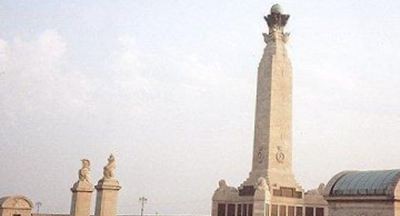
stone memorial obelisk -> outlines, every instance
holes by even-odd
[[[265,17],[268,27],[268,33],[263,33],[264,40],[266,44],[263,55],[260,61],[258,68],[256,107],[254,135],[252,168],[248,179],[242,184],[241,189],[253,186],[259,177],[264,177],[270,188],[290,187],[301,193],[301,189],[296,181],[292,169],[292,70],[291,63],[286,48],[286,44],[289,39],[289,34],[284,31],[290,15],[282,13],[282,8],[277,4],[271,7],[271,12]]]
[[[97,185],[95,187],[97,191],[96,203],[95,212],[95,216],[116,216],[117,210],[117,202],[118,192],[121,188],[118,181],[115,177],[115,172],[116,164],[114,156],[111,154],[108,159],[108,163],[103,169],[103,178],[99,180]]]
[[[94,189],[92,184],[90,181],[90,161],[86,159],[82,159],[82,167],[79,171],[79,180],[75,183],[71,189],[72,193],[72,197],[70,213],[71,216],[90,216],[90,212],[92,193]]]
[[[266,45],[258,67],[256,107],[253,150],[252,167],[248,178],[237,188],[228,186],[224,180],[220,181],[219,187],[214,193],[212,200],[212,216],[293,216],[304,215],[304,209],[310,208],[314,209],[314,203],[308,203],[303,190],[296,180],[292,168],[292,67],[286,48],[286,44],[289,38],[289,34],[285,32],[285,27],[289,19],[289,15],[284,13],[280,5],[276,4],[271,7],[270,13],[264,17],[268,27],[268,32],[263,34]]]

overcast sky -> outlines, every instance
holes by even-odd
[[[80,159],[87,158],[92,161],[92,178],[94,183],[102,177],[102,169],[109,154],[114,152],[117,162],[117,176],[122,187],[119,196],[119,213],[139,213],[139,196],[146,196],[149,200],[144,213],[188,213],[209,214],[211,204],[211,197],[219,179],[224,178],[231,186],[237,186],[247,178],[251,165],[257,67],[265,45],[261,33],[268,30],[263,17],[275,1],[211,0],[191,1],[187,0],[75,1],[32,0],[26,1],[0,0],[0,196],[22,194],[43,203],[42,212],[69,213],[71,195],[70,188],[77,179],[77,172],[81,165]],[[286,30],[292,33],[288,48],[293,65],[294,134],[294,169],[297,179],[305,189],[316,188],[320,182],[326,182],[339,171],[351,169],[379,169],[400,168],[400,0],[325,0],[281,0],[280,4],[291,17]]]

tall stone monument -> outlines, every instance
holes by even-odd
[[[265,17],[268,27],[268,33],[263,33],[266,44],[258,69],[256,108],[252,168],[248,178],[237,188],[229,187],[224,180],[220,180],[219,187],[213,195],[212,210],[212,216],[301,216],[308,210],[307,216],[311,213],[324,211],[324,205],[322,195],[316,195],[317,199],[305,199],[303,189],[296,181],[292,169],[292,68],[285,46],[290,36],[284,30],[290,16],[283,13],[280,5],[276,4],[271,7],[270,14]],[[318,210],[313,203],[308,203],[304,200],[317,200]]]
[[[292,188],[301,191],[301,187],[297,184],[292,171],[292,67],[286,51],[285,45],[288,40],[289,34],[284,32],[284,28],[290,16],[283,13],[279,5],[274,5],[271,9],[271,14],[265,18],[269,28],[269,33],[263,33],[264,39],[267,44],[258,68],[257,98],[256,104],[255,127],[252,167],[249,178],[244,182],[241,188],[245,190],[246,186],[252,186],[258,178],[263,177],[271,187],[278,187],[283,186]]]
[[[86,159],[82,159],[82,167],[79,171],[78,175],[79,179],[73,186],[71,189],[72,193],[72,197],[70,213],[71,216],[90,216],[91,199],[93,190],[93,186],[91,182],[90,181],[90,161]]]
[[[96,205],[95,210],[95,216],[116,216],[117,210],[117,202],[118,192],[121,188],[118,181],[115,177],[115,172],[116,164],[114,156],[111,154],[108,159],[108,163],[103,169],[103,178],[99,180],[97,185],[95,187],[97,191]]]

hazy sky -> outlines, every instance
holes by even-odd
[[[211,197],[219,179],[224,178],[231,186],[237,186],[247,178],[251,163],[257,68],[264,46],[261,33],[268,30],[263,17],[275,1],[211,0],[191,1],[187,0],[77,1],[30,1],[0,0],[0,195],[23,194],[35,201],[41,201],[43,212],[69,213],[71,195],[70,188],[77,179],[77,172],[81,165],[80,159],[87,158],[92,161],[92,178],[94,184],[102,175],[102,169],[110,152],[115,154],[117,161],[117,176],[122,187],[119,196],[119,213],[139,213],[138,198],[143,195],[149,199],[145,212],[209,214],[211,204]],[[400,0],[357,0],[281,0],[280,4],[291,17],[286,30],[292,33],[288,49],[293,63],[294,135],[294,169],[298,180],[305,189],[314,188],[340,171],[350,169],[377,169],[400,168]]]

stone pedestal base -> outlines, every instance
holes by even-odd
[[[320,185],[318,189],[311,190],[305,193],[302,191],[296,191],[295,188],[281,188],[279,189],[269,188],[264,178],[259,178],[256,184],[251,186],[244,186],[239,190],[226,184],[225,180],[221,180],[219,183],[219,187],[214,193],[212,200],[212,211],[211,216],[278,216],[313,215],[328,215],[327,203],[319,191],[323,191],[323,185]],[[303,213],[308,212],[307,215]]]
[[[97,191],[96,205],[95,210],[95,216],[116,216],[117,210],[117,201],[118,191],[122,188],[119,186],[119,182],[115,179],[101,179],[95,187]]]
[[[75,183],[71,189],[72,193],[72,197],[70,215],[73,216],[90,216],[91,197],[93,190],[93,186],[91,183],[83,181],[79,181]]]
[[[244,194],[240,192],[240,191],[233,187],[229,187],[224,180],[221,180],[219,184],[219,188],[215,191],[212,200],[212,209],[211,216],[269,216],[269,207],[271,196],[268,186],[266,184],[264,178],[264,185],[260,186],[252,186],[253,190],[249,190]]]

